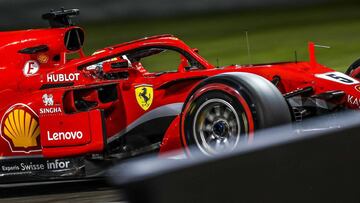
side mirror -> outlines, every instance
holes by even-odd
[[[131,67],[130,61],[123,59],[115,59],[117,60],[110,61],[103,63],[103,71],[106,73],[110,73],[123,72],[129,70],[127,69]]]
[[[199,53],[199,49],[197,48],[193,48],[192,51],[196,53]]]
[[[130,65],[128,61],[124,59],[120,59],[119,61],[113,62],[111,64],[111,68],[114,69],[128,68],[131,67],[131,63]]]

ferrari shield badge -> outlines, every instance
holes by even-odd
[[[135,95],[138,103],[141,108],[146,111],[147,110],[149,109],[153,101],[153,89],[151,85],[140,85],[135,87]]]

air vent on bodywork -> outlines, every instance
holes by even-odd
[[[117,84],[112,84],[108,85],[88,88],[71,90],[65,93],[63,99],[64,109],[65,113],[73,113],[81,111],[88,111],[95,108],[102,109],[106,109],[110,107],[114,101],[118,100]]]
[[[80,49],[83,45],[84,41],[84,33],[82,29],[78,28],[74,28],[72,29],[67,31],[65,35],[64,42],[66,48],[70,51],[76,51]]]

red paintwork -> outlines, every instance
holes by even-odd
[[[64,44],[64,36],[67,31],[78,27],[61,28],[7,32],[0,32],[0,117],[3,123],[5,113],[15,104],[23,104],[31,108],[40,119],[41,143],[37,143],[43,149],[35,151],[13,151],[4,137],[5,132],[1,132],[0,145],[0,156],[5,157],[41,155],[48,157],[58,157],[84,155],[90,153],[101,152],[103,148],[102,132],[99,109],[105,111],[105,129],[107,138],[110,138],[124,129],[145,113],[167,104],[184,102],[193,88],[201,81],[197,78],[203,78],[226,72],[247,72],[257,74],[271,81],[274,76],[281,76],[280,92],[285,93],[304,87],[312,86],[316,94],[332,90],[344,90],[347,95],[343,102],[349,108],[358,109],[360,93],[356,85],[346,85],[336,82],[316,77],[315,74],[333,72],[333,70],[316,63],[314,48],[310,46],[311,62],[296,62],[246,66],[236,65],[217,69],[203,58],[194,50],[178,39],[170,35],[156,36],[105,48],[93,56],[85,56],[81,50],[77,51],[81,57],[71,60],[66,60],[66,55],[73,52],[67,50]],[[148,72],[138,63],[133,63],[133,68],[129,70],[129,79],[109,80],[90,77],[87,71],[80,68],[101,59],[109,58],[132,49],[148,46],[162,46],[175,47],[187,53],[199,62],[206,69],[185,71],[186,59],[182,58],[178,71],[174,73],[168,73],[157,76],[153,73]],[[92,88],[115,83],[119,96],[119,100],[109,103],[101,103],[95,93],[90,90],[82,95],[87,100],[91,101],[95,100],[100,104],[88,113],[78,113],[71,99],[75,96],[70,92],[77,89]],[[161,148],[161,152],[181,147],[179,123],[181,118],[177,116],[167,131]],[[135,92],[135,87],[142,84],[152,85],[154,91],[153,102],[149,109],[145,111],[137,103]],[[67,132],[81,130],[84,134],[83,138],[75,141],[50,143],[45,132],[54,130]],[[52,94],[55,107],[60,108],[61,112],[53,113],[40,113],[41,109],[48,108],[43,101],[43,94]],[[24,65],[32,59],[40,64],[39,72],[30,76],[25,76],[23,72]],[[49,50],[40,54],[21,54],[17,52],[25,48],[38,46],[44,44],[48,46]],[[41,89],[44,85],[60,84],[54,80],[59,80],[60,74],[62,79],[72,80],[73,84],[68,87]],[[167,86],[165,85],[182,78],[194,78],[194,80],[187,80]],[[54,56],[60,56],[59,60],[54,60]],[[69,113],[64,113],[65,107]]]
[[[311,64],[316,66],[317,62],[316,60],[315,49],[315,43],[311,42],[310,42],[308,47],[309,51],[309,60]]]
[[[54,157],[55,158],[65,156],[73,156],[73,154],[84,154],[93,152],[94,153],[101,151],[104,149],[103,135],[102,128],[101,112],[98,110],[91,110],[93,111],[79,113],[72,115],[67,115],[44,117],[40,117],[40,121],[41,125],[48,126],[52,126],[50,131],[48,131],[48,128],[42,128],[41,133],[41,138],[42,152],[44,156],[50,158]],[[62,139],[66,136],[71,136],[80,138],[82,139]],[[64,132],[63,128],[70,134],[66,135],[62,135],[57,132]],[[59,147],[62,147],[60,152]],[[82,134],[78,134],[79,131]]]
[[[160,154],[166,154],[165,152],[173,151],[178,150],[182,150],[182,143],[178,141],[181,140],[179,132],[180,132],[180,115],[173,120],[166,132],[160,147]],[[185,152],[183,151],[179,151],[183,153]]]

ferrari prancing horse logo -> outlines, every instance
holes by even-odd
[[[151,85],[140,85],[135,87],[135,95],[138,103],[141,108],[146,111],[147,110],[149,109],[153,101],[153,89]]]

